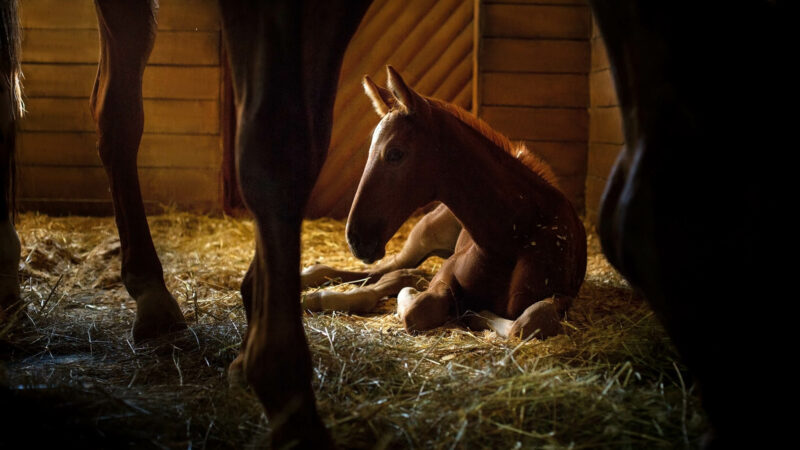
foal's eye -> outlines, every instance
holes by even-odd
[[[386,150],[384,158],[386,162],[392,163],[396,163],[402,160],[405,155],[403,151],[397,148],[393,147]]]

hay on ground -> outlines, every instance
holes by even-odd
[[[543,341],[506,341],[489,332],[474,333],[453,326],[411,337],[393,314],[394,300],[385,301],[377,313],[363,316],[340,314],[306,314],[305,324],[314,364],[313,382],[322,416],[338,445],[345,448],[619,448],[695,446],[707,426],[690,378],[650,309],[605,261],[592,234],[587,279],[565,322],[566,334]],[[260,444],[270,427],[252,391],[228,387],[225,370],[239,349],[245,322],[238,286],[253,252],[253,224],[249,220],[173,213],[150,218],[154,240],[162,260],[167,285],[182,307],[191,329],[168,348],[136,347],[129,338],[135,307],[120,281],[119,241],[111,218],[54,218],[30,213],[19,216],[18,228],[23,245],[21,271],[23,297],[27,305],[16,328],[1,328],[0,404],[14,416],[0,442],[77,443],[85,447],[238,448]],[[364,267],[346,250],[343,222],[319,219],[305,223],[303,265],[318,263],[353,269]],[[389,244],[388,253],[398,250],[412,223],[408,223]],[[442,262],[433,258],[422,267],[432,275]]]

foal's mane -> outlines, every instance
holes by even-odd
[[[550,165],[544,161],[527,148],[523,142],[513,143],[504,135],[491,128],[489,124],[458,106],[438,99],[426,97],[430,104],[453,115],[463,123],[478,132],[501,149],[519,161],[529,169],[538,175],[550,184],[560,189],[558,185],[557,179]]]

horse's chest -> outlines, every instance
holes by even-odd
[[[499,300],[505,297],[507,291],[511,273],[516,263],[516,255],[500,255],[493,253],[488,253],[481,249],[471,241],[464,242],[457,254],[453,269],[453,273],[461,288],[461,301],[470,309],[483,309],[488,308]]]

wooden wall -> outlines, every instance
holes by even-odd
[[[476,63],[478,73],[475,94],[478,115],[513,140],[520,140],[550,163],[559,179],[562,188],[579,210],[583,210],[589,121],[587,109],[589,101],[590,11],[584,0],[485,0],[480,2],[481,27],[478,33],[479,47]]]
[[[596,24],[593,24],[593,31],[591,43],[590,106],[590,126],[588,164],[586,182],[586,216],[592,221],[596,220],[601,197],[611,169],[624,143],[620,111],[603,40],[598,31]]]
[[[447,100],[470,110],[472,96],[473,0],[376,0],[371,6],[346,51],[341,72],[334,113],[334,126],[328,158],[313,192],[307,211],[309,217],[329,216],[340,218],[346,217],[365,164],[372,131],[379,120],[361,86],[362,77],[367,73],[380,85],[386,84],[385,65],[392,64],[410,85],[423,94]]]
[[[360,85],[362,75],[369,74],[379,83],[385,83],[384,64],[393,64],[419,92],[451,101],[474,111],[513,140],[523,140],[553,166],[563,188],[579,209],[583,209],[585,187],[592,205],[595,192],[586,179],[587,147],[610,143],[606,140],[590,140],[590,68],[593,82],[596,73],[590,37],[591,19],[585,0],[375,0],[345,54],[334,113],[334,125],[329,156],[312,195],[307,215],[345,217],[366,159],[370,134],[378,119]],[[28,115],[20,124],[19,153],[19,191],[21,207],[59,213],[111,213],[108,185],[96,151],[96,140],[88,104],[97,62],[98,38],[93,3],[87,0],[22,0],[23,57]],[[221,110],[223,67],[219,17],[215,0],[162,0],[159,16],[159,35],[145,75],[145,131],[138,161],[145,201],[151,211],[172,203],[183,209],[217,212],[223,210]],[[592,136],[603,111],[595,113],[595,97],[592,93]],[[476,16],[480,18],[480,27],[474,26]]]
[[[96,150],[95,127],[89,111],[88,100],[96,71],[99,41],[93,2],[86,0],[22,0],[20,8],[23,31],[22,53],[27,114],[20,124],[18,157],[19,203],[24,208],[59,213],[111,213],[107,181]],[[181,208],[204,211],[221,211],[221,157],[220,114],[221,38],[216,0],[165,0],[161,2],[157,41],[145,73],[144,89],[145,131],[139,155],[140,176],[147,209],[154,210],[161,204],[178,204]]]

